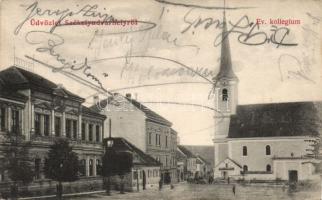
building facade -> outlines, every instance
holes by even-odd
[[[185,180],[189,179],[193,179],[198,175],[197,172],[197,156],[195,155],[184,146],[182,145],[178,145],[177,148],[177,154],[179,161],[183,163],[184,165],[184,178]]]
[[[229,177],[236,179],[279,180],[287,180],[293,182],[300,180],[308,180],[316,178],[315,169],[316,164],[320,162],[316,156],[316,150],[320,137],[319,111],[318,106],[322,102],[295,102],[243,105],[238,105],[238,86],[239,80],[233,71],[228,36],[226,35],[227,29],[226,20],[224,15],[221,49],[221,57],[219,71],[216,77],[214,77],[214,92],[215,120],[214,144],[215,158],[214,177],[226,179]]]
[[[177,138],[177,133],[171,128],[172,123],[131,97],[129,93],[125,97],[119,94],[114,94],[113,96],[101,101],[95,100],[97,103],[90,108],[106,116],[110,120],[106,120],[105,127],[108,127],[111,121],[111,133],[112,137],[121,137],[127,140],[152,157],[161,163],[161,172],[160,177],[165,183],[176,182],[177,180],[176,152]],[[106,131],[107,135],[110,131]]]
[[[17,133],[23,136],[25,140],[31,142],[30,154],[32,159],[35,173],[33,188],[46,188],[51,181],[44,177],[43,168],[50,145],[58,138],[67,138],[80,159],[82,169],[80,173],[81,179],[79,182],[90,179],[95,181],[100,179],[98,175],[98,170],[101,165],[101,159],[103,152],[102,142],[103,138],[105,116],[93,111],[82,105],[84,99],[70,92],[63,87],[52,82],[38,75],[15,66],[0,71],[0,122],[0,157],[4,155],[1,152],[1,146],[8,145],[4,139],[5,134]],[[2,182],[9,181],[5,171],[1,175]],[[55,188],[55,185],[50,186]]]

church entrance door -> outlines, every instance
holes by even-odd
[[[290,183],[294,183],[298,181],[298,171],[296,170],[289,170],[289,181]]]

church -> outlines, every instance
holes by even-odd
[[[221,179],[241,180],[286,181],[294,182],[319,178],[316,167],[319,162],[319,147],[321,114],[322,102],[296,102],[274,103],[238,105],[238,88],[239,80],[232,68],[229,40],[227,32],[227,26],[224,11],[220,64],[218,74],[213,78],[214,84],[213,88],[215,113],[214,116],[215,128],[213,141],[215,154],[214,173],[214,179]]]

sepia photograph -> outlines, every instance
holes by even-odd
[[[0,0],[0,200],[63,200],[93,200],[97,199],[120,200],[322,200],[322,0],[82,0]]]

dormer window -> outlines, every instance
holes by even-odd
[[[228,101],[228,90],[227,89],[223,89],[222,92],[222,101]]]

